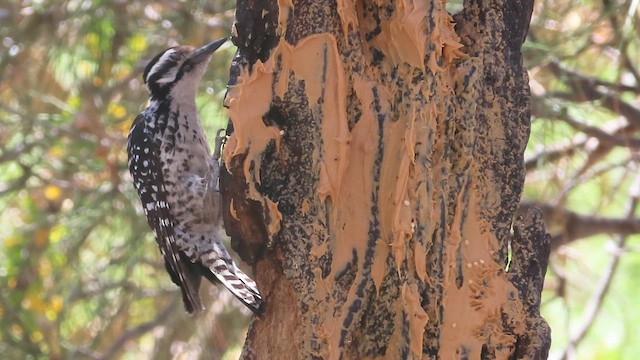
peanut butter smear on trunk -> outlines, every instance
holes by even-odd
[[[382,2],[367,3],[337,0],[334,8],[286,0],[278,0],[277,39],[268,58],[242,70],[235,85],[229,88],[227,103],[234,130],[223,153],[228,168],[234,157],[244,156],[241,168],[248,187],[248,198],[261,203],[268,236],[283,243],[272,251],[282,291],[296,307],[297,332],[288,345],[303,358],[348,359],[426,358],[436,356],[443,359],[480,359],[489,344],[496,359],[509,359],[518,340],[516,334],[526,332],[525,309],[500,257],[510,223],[500,212],[513,181],[496,172],[492,162],[506,161],[500,156],[514,123],[504,120],[505,99],[490,87],[485,87],[487,65],[481,56],[467,53],[457,32],[443,2],[398,0],[381,12]],[[279,193],[261,193],[261,168],[266,160],[283,163],[304,155],[311,159],[303,171],[281,166],[294,173],[277,178],[289,187],[302,182],[295,176],[309,176],[310,190],[284,206]],[[290,33],[318,25],[304,22],[308,6],[320,14],[334,14],[326,22],[327,31],[293,38]],[[296,113],[286,122],[264,121],[274,104]],[[317,132],[289,137],[283,131],[298,126]],[[297,141],[304,154],[280,153],[297,147],[286,143]],[[304,256],[292,262],[287,251],[301,250]],[[260,331],[261,319],[257,319],[254,332]],[[229,211],[237,217],[233,202]],[[278,323],[273,318],[263,323]]]

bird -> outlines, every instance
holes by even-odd
[[[166,269],[174,283],[180,287],[185,308],[188,313],[201,313],[204,309],[199,293],[202,276],[214,283],[221,283],[238,299],[255,313],[259,313],[263,301],[255,282],[236,265],[222,243],[226,236],[223,228],[219,183],[221,143],[225,137],[218,132],[212,153],[197,113],[195,98],[197,89],[212,55],[227,39],[222,38],[198,48],[187,46],[175,46],[160,53],[147,64],[143,73],[143,80],[149,92],[148,106],[133,121],[128,137],[127,147],[129,171],[140,199],[145,216],[158,244]]]

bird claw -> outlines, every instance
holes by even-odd
[[[218,160],[214,159],[213,159],[210,164],[210,171],[208,175],[207,173],[207,180],[209,181],[209,185],[213,192],[219,192],[219,184],[220,166]]]
[[[214,151],[212,156],[215,161],[218,161],[220,158],[223,146],[226,141],[226,130],[224,129],[219,129],[216,134],[216,137],[214,143]],[[225,132],[225,135],[221,135],[222,132]]]
[[[222,149],[226,139],[226,131],[223,129],[219,129],[216,134],[216,137],[214,143],[214,151],[212,155],[212,159],[210,165],[211,173],[210,171],[211,177],[209,178],[211,189],[216,192],[219,192],[219,185],[220,165],[219,160],[221,155]],[[220,134],[225,131],[225,136]]]

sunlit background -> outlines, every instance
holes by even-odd
[[[201,45],[230,33],[235,3],[231,1],[41,1],[5,1],[0,6],[0,352],[2,359],[237,359],[248,322],[248,314],[227,292],[205,285],[206,316],[194,320],[183,311],[179,293],[167,275],[126,170],[125,141],[132,119],[145,107],[147,94],[140,76],[145,63],[161,50],[177,44]],[[639,327],[640,225],[636,217],[640,187],[640,48],[639,0],[566,1],[538,0],[529,37],[523,48],[531,80],[533,117],[531,139],[526,152],[527,181],[523,202],[544,208],[554,245],[541,310],[553,329],[552,357],[571,359],[640,359]],[[230,42],[215,54],[197,100],[208,135],[225,126],[226,116],[220,106],[234,49]],[[450,12],[460,11],[462,1],[451,1]]]

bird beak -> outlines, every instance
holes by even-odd
[[[226,38],[222,38],[217,40],[203,46],[195,50],[193,54],[190,56],[190,60],[194,63],[199,63],[208,59],[210,55],[214,52],[223,44],[229,39]]]

